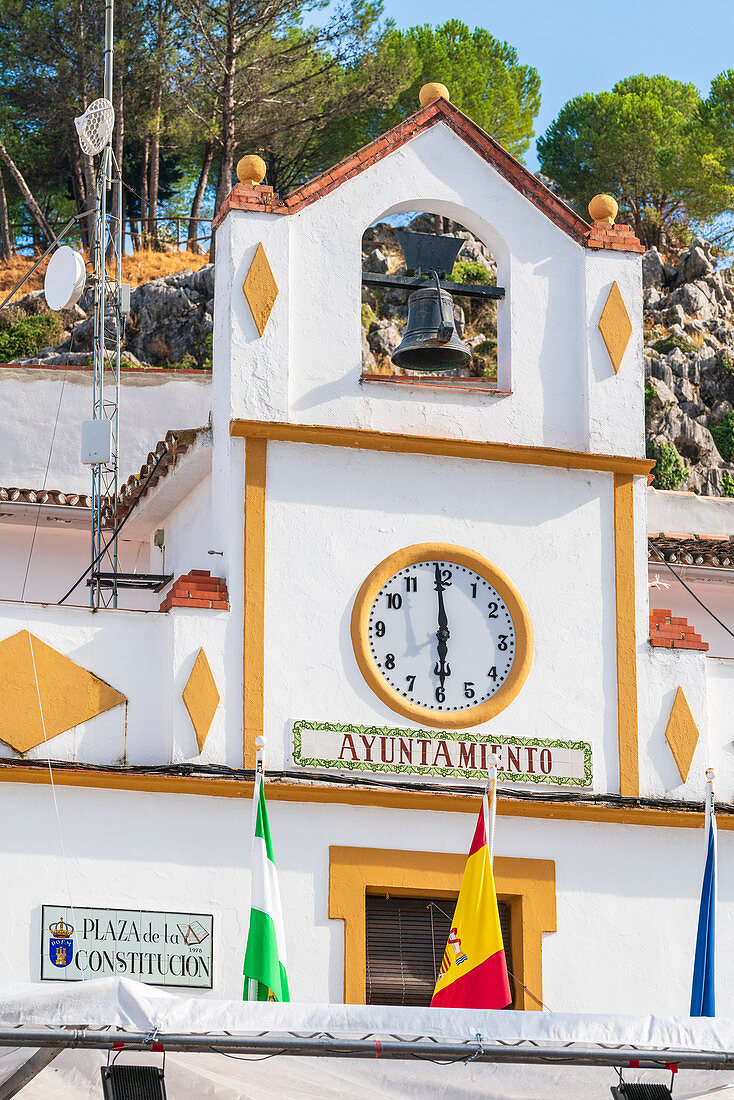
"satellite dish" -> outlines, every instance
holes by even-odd
[[[101,98],[92,102],[82,116],[74,119],[82,151],[88,155],[93,156],[100,152],[108,143],[112,134],[115,118],[114,108],[111,102],[105,98]]]
[[[76,303],[84,291],[86,280],[86,267],[83,255],[66,245],[58,248],[48,264],[44,282],[44,295],[50,309],[57,311],[68,308]]]

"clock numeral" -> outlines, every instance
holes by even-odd
[[[382,638],[385,634],[386,630],[385,623],[382,621],[377,621],[375,624],[375,633],[377,637]]]
[[[416,678],[416,675],[407,675],[405,678],[408,685],[408,691],[411,692],[414,690],[414,686]]]
[[[447,586],[451,585],[452,575],[452,571],[449,569],[443,569],[441,572],[441,577],[443,585]]]
[[[473,682],[464,682],[464,695],[467,699],[471,699],[475,697],[474,684]]]
[[[393,653],[387,653],[385,659],[385,667],[389,670],[393,670],[395,667],[395,658]]]
[[[413,592],[413,593],[417,592],[417,577],[405,577],[406,592]]]
[[[491,602],[488,604],[489,612],[489,618],[492,619],[498,618],[498,604],[495,602]]]
[[[497,680],[497,670],[495,665],[488,671],[488,677],[491,678],[495,683]]]
[[[445,700],[445,690],[439,686],[435,691],[435,698],[438,703],[443,703]]]
[[[477,597],[477,583],[471,583],[472,597],[472,598],[476,599]]]
[[[499,651],[503,652],[507,650],[507,635],[499,635],[497,647]]]
[[[387,593],[386,596],[388,609],[400,609],[402,605],[402,596],[398,593]]]

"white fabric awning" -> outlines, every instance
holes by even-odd
[[[104,1042],[106,1032],[123,1030],[133,1037],[196,1036],[204,1047],[226,1036],[260,1037],[270,1041],[332,1037],[348,1048],[351,1042],[368,1040],[375,1047],[369,1058],[223,1054],[210,1051],[166,1054],[166,1081],[169,1100],[266,1100],[302,1097],[324,1100],[356,1100],[368,1095],[385,1100],[425,1100],[426,1096],[463,1100],[481,1096],[499,1100],[606,1100],[618,1078],[614,1067],[543,1064],[542,1055],[561,1048],[573,1056],[608,1055],[619,1049],[636,1048],[643,1062],[648,1051],[673,1062],[697,1051],[731,1056],[731,1069],[682,1069],[675,1078],[674,1095],[679,1100],[712,1094],[712,1100],[734,1100],[734,1020],[615,1016],[332,1005],[224,1002],[201,997],[181,996],[123,979],[104,979],[85,982],[0,986],[0,1089],[38,1047],[20,1048],[6,1030],[15,1028],[17,1036],[35,1029],[98,1028],[93,1040]],[[105,1051],[66,1049],[20,1091],[21,1100],[100,1100],[100,1068],[109,1057]],[[531,1065],[466,1061],[478,1048],[477,1035],[483,1048],[497,1044],[519,1056],[533,1059]],[[427,1054],[400,1061],[380,1056],[380,1043],[391,1044],[396,1040],[419,1045]],[[625,1080],[670,1081],[670,1074],[663,1069],[625,1069]],[[123,1051],[117,1056],[122,1061],[160,1063],[162,1055]],[[429,1059],[431,1044],[457,1044],[458,1056]]]

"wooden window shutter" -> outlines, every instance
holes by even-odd
[[[429,1006],[437,976],[450,928],[456,899],[392,896],[368,894],[366,898],[366,1003],[371,1004]],[[508,968],[512,973],[510,910],[506,903],[499,902],[499,912]],[[514,1005],[514,983],[510,977],[510,986]]]

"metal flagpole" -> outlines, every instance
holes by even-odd
[[[499,760],[495,753],[488,756],[488,775],[487,788],[483,801],[485,825],[489,854],[490,864],[493,864],[496,809],[496,791]]]
[[[705,833],[707,838],[712,815],[715,813],[715,801],[713,785],[715,777],[715,772],[713,768],[708,768],[705,773],[707,781],[706,786],[705,819]]]
[[[255,779],[253,793],[253,809],[252,834],[253,856],[251,860],[251,868],[254,868],[254,850],[259,802],[260,798],[261,788],[264,783],[264,755],[266,740],[262,734],[255,738],[256,757]],[[248,1001],[258,1001],[257,981],[248,977]]]

